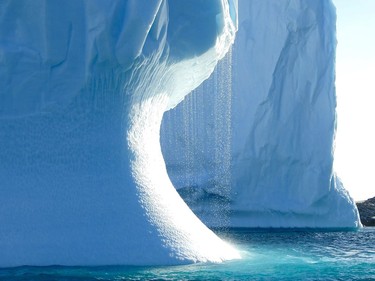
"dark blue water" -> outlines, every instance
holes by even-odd
[[[297,230],[293,231],[271,230],[232,230],[223,235],[240,249],[243,256],[242,260],[227,262],[220,264],[196,264],[184,266],[162,267],[129,267],[125,266],[97,267],[26,267],[0,269],[0,280],[375,280],[375,228],[365,228],[357,231],[305,231]]]

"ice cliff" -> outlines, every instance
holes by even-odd
[[[239,29],[231,56],[219,64],[214,74],[180,105],[165,115],[162,127],[161,140],[164,155],[170,177],[180,194],[202,220],[212,226],[257,227],[356,227],[360,225],[358,213],[354,203],[332,169],[336,123],[335,68],[335,9],[331,1],[287,0],[239,0]]]
[[[218,262],[240,257],[236,250],[220,239],[197,218],[177,193],[169,179],[160,147],[159,134],[163,113],[174,106],[211,74],[218,60],[224,56],[233,42],[236,29],[236,1],[210,0],[171,1],[167,0],[89,0],[47,0],[2,0],[0,4],[0,267],[26,265],[66,265],[173,264],[204,261]]]
[[[200,218],[211,226],[312,227],[356,227],[359,222],[357,209],[332,170],[335,117],[334,66],[335,48],[335,14],[331,1],[285,0],[240,0],[237,19],[237,2],[233,0],[126,0],[122,1],[86,0],[1,0],[0,9],[0,266],[45,265],[173,264],[204,261],[218,262],[239,257],[237,251],[210,231],[191,211],[175,190],[173,184]],[[233,49],[219,66],[213,77],[201,86],[191,98],[185,96],[210,76],[219,59],[224,57],[234,40],[238,21],[240,30]],[[164,114],[185,99],[180,107]],[[159,130],[164,117],[161,137]]]

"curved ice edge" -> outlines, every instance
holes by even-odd
[[[236,25],[232,20],[227,0],[221,0],[222,9],[223,25],[222,32],[217,37],[215,45],[199,56],[174,63],[160,63],[159,59],[151,59],[140,71],[139,75],[153,73],[151,80],[147,83],[136,85],[130,109],[130,123],[127,135],[128,146],[133,155],[131,165],[131,169],[138,192],[139,200],[152,226],[154,226],[165,247],[170,250],[170,256],[175,260],[171,262],[181,264],[185,263],[210,262],[216,263],[228,260],[241,258],[238,251],[217,236],[200,221],[179,195],[169,179],[160,145],[160,128],[164,112],[177,105],[189,93],[206,79],[213,71],[218,61],[225,56],[234,41]]]

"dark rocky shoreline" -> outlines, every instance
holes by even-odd
[[[374,197],[365,201],[356,203],[357,205],[360,216],[361,221],[364,226],[375,226],[375,197]]]

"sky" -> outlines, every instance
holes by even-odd
[[[335,161],[334,166],[337,174],[343,182],[345,187],[356,201],[364,200],[375,196],[375,0],[333,0],[336,7],[337,17],[337,38],[338,42],[336,60],[336,79],[337,111],[338,121],[336,139]]]

